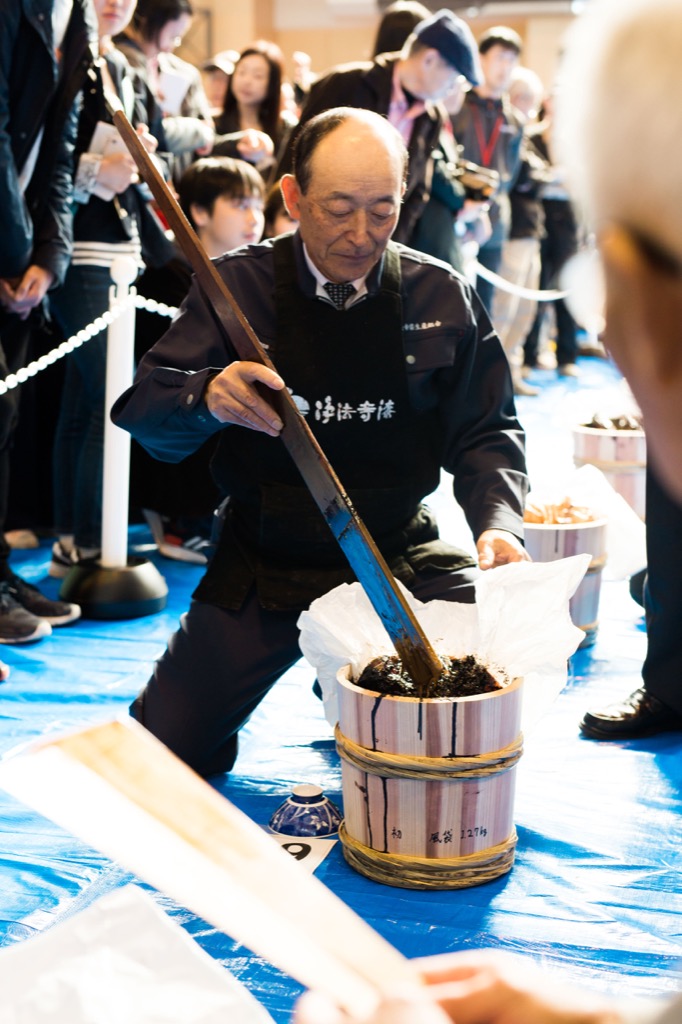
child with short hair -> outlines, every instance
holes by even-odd
[[[209,443],[179,464],[160,463],[134,443],[131,458],[131,500],[142,511],[161,554],[176,561],[205,565],[207,561],[212,512],[223,498],[210,476],[209,461],[215,444]],[[215,258],[232,249],[260,241],[264,225],[264,182],[257,170],[245,161],[226,157],[206,157],[196,161],[183,173],[178,185],[179,202],[208,256]],[[179,305],[189,288],[191,272],[183,257],[161,271],[147,271],[140,283],[141,294],[171,305]],[[167,327],[157,315],[142,312],[137,319],[136,352],[140,359]]]
[[[265,185],[259,172],[246,161],[225,157],[206,157],[196,161],[184,172],[177,188],[180,204],[210,258],[215,258],[232,249],[261,241],[264,225],[264,213]]]

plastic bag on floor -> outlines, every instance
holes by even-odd
[[[0,974],[3,983],[0,998],[0,1024],[54,1024],[55,1020],[77,1024],[220,1024],[273,1024],[272,1018],[240,982],[199,947],[188,934],[157,907],[152,898],[135,886],[129,885],[98,900],[88,908],[33,939],[0,952]]]
[[[540,484],[534,485],[530,497],[534,503],[557,503],[567,496],[573,505],[584,506],[592,510],[597,518],[607,519],[606,538],[606,562],[604,572],[606,578],[617,580],[624,579],[646,566],[646,540],[645,525],[625,500],[610,484],[603,472],[593,465],[586,465],[567,474],[560,484],[553,480],[551,493]]]
[[[476,583],[476,605],[443,601],[420,602],[402,587],[405,597],[437,654],[458,657],[473,655],[489,667],[501,669],[510,678],[524,676],[524,709],[522,727],[526,732],[563,688],[567,677],[567,661],[585,635],[570,619],[569,600],[587,570],[591,558],[587,554],[545,563],[513,563],[483,572]],[[301,652],[316,670],[323,693],[325,716],[333,727],[338,720],[336,673],[348,664],[355,679],[374,656],[396,653],[383,625],[360,584],[341,585],[315,601],[299,618]]]

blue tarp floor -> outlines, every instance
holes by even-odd
[[[680,982],[682,950],[681,830],[682,732],[634,742],[602,743],[581,739],[577,725],[586,708],[621,698],[636,688],[646,645],[642,611],[629,596],[627,580],[604,580],[596,645],[573,656],[567,686],[527,738],[518,771],[515,817],[519,840],[515,865],[507,877],[464,891],[425,892],[386,887],[360,876],[344,862],[338,842],[317,871],[318,877],[408,957],[486,945],[525,953],[583,985],[612,994],[655,995],[674,990]],[[6,647],[0,653],[11,665],[11,679],[0,687],[0,754],[35,738],[120,715],[146,679],[153,659],[160,654],[201,573],[197,568],[156,557],[146,528],[132,527],[131,548],[153,557],[169,584],[168,608],[154,616],[121,622],[80,621],[32,647]],[[0,791],[0,946],[23,942],[131,879],[124,870]],[[246,728],[235,773],[213,780],[218,790],[263,826],[296,782],[316,782],[341,804],[339,761],[320,704],[311,692],[312,669],[301,661],[275,688]],[[519,414],[528,434],[531,479],[535,481],[545,465],[571,461],[567,415],[579,398],[595,403],[619,381],[614,367],[599,359],[580,359],[581,381],[559,380],[547,370],[541,396],[519,400]],[[299,987],[292,980],[159,894],[155,898],[214,958],[232,970],[280,1023],[288,1020]],[[55,597],[57,584],[47,577],[51,546],[46,541],[38,550],[15,553],[15,566]],[[459,525],[446,480],[433,499],[446,533]]]

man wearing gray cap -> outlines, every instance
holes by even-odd
[[[372,61],[341,65],[324,75],[312,86],[302,113],[299,127],[319,113],[340,105],[367,109],[383,115],[398,129],[408,149],[409,159],[407,184],[398,224],[393,237],[397,241],[410,245],[415,227],[428,200],[434,151],[437,147],[442,124],[442,112],[437,102],[449,93],[462,76],[475,86],[482,81],[476,42],[467,24],[451,12],[443,9],[417,25],[399,53],[380,54]],[[291,169],[293,138],[277,169],[277,178]]]

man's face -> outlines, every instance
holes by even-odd
[[[326,278],[333,282],[347,282],[365,276],[381,257],[397,223],[403,188],[403,167],[398,146],[390,144],[370,126],[350,120],[333,131],[319,143],[312,157],[310,185],[304,196],[293,177],[286,175],[281,186],[290,215],[299,221],[301,237],[314,264]]]
[[[499,97],[508,91],[512,73],[519,61],[519,56],[514,50],[496,43],[484,54],[480,55],[480,63],[486,85],[492,94]]]
[[[422,56],[420,70],[420,80],[415,94],[422,100],[429,100],[434,102],[443,99],[454,87],[461,75],[459,71],[445,60],[436,49],[427,49]]]
[[[450,91],[444,96],[442,102],[449,115],[453,117],[459,113],[464,103],[468,86],[464,76],[459,75]]]

